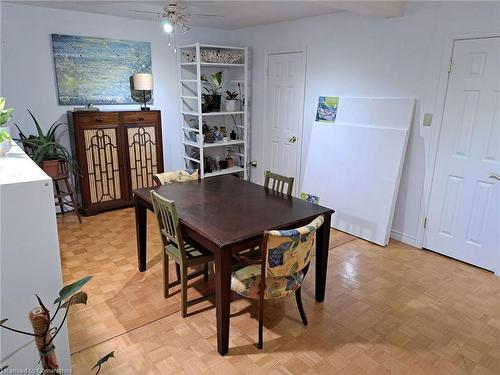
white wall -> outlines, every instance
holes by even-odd
[[[155,84],[153,109],[161,109],[162,115],[165,168],[168,170],[182,167],[181,136],[179,125],[179,104],[177,70],[177,58],[172,46],[167,45],[168,39],[158,22],[143,21],[95,14],[60,10],[2,2],[1,23],[2,36],[1,55],[1,83],[0,94],[7,97],[9,107],[15,108],[14,121],[20,125],[21,129],[29,131],[35,128],[26,110],[29,107],[46,129],[57,119],[65,121],[66,110],[72,110],[74,106],[62,106],[58,104],[51,41],[52,33],[131,40],[148,41],[152,43],[152,66]],[[198,41],[208,43],[227,43],[230,37],[230,33],[214,29],[193,28],[190,32],[179,38],[178,45]],[[138,109],[140,105],[119,105],[115,106],[98,106],[103,110],[115,110]],[[69,148],[69,141],[67,132],[61,137],[61,143]]]
[[[251,158],[259,161],[259,168],[252,168],[252,179],[261,183],[263,172],[263,155],[262,140],[266,130],[264,126],[264,91],[265,59],[267,51],[292,51],[303,47],[307,52],[306,83],[302,164],[304,168],[319,95],[346,96],[411,97],[417,99],[417,108],[402,178],[393,225],[393,235],[415,245],[419,230],[418,220],[424,186],[424,179],[431,174],[431,146],[438,134],[434,131],[440,120],[440,111],[439,79],[447,74],[445,67],[453,35],[490,31],[500,32],[500,2],[470,3],[409,3],[403,17],[385,19],[342,13],[242,29],[234,33],[234,44],[247,45],[251,47],[253,55],[252,86],[252,99]],[[434,122],[431,128],[421,127],[423,116],[426,112],[434,113]]]

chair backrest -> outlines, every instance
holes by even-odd
[[[302,270],[309,265],[314,244],[316,231],[324,223],[324,216],[320,215],[307,225],[296,229],[284,230],[276,230],[266,231],[264,236],[263,253],[263,267],[266,277],[271,276],[275,277],[282,276],[289,276]]]
[[[182,182],[195,181],[200,179],[199,169],[189,170],[184,170],[170,171],[154,175],[153,178],[155,182],[159,185],[169,184],[175,182]]]
[[[270,171],[265,171],[265,175],[264,186],[266,188],[270,188],[274,191],[282,193],[285,193],[285,185],[287,185],[286,195],[292,195],[294,179],[293,177],[288,177],[277,174]],[[272,182],[272,187],[271,185]]]
[[[164,247],[169,246],[177,248],[183,261],[186,261],[186,257],[183,238],[180,229],[180,225],[175,204],[174,201],[164,198],[154,191],[151,192],[152,203],[155,215],[157,219],[162,240]]]

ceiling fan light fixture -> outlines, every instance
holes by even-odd
[[[163,18],[161,21],[161,23],[165,32],[170,34],[174,32],[174,27],[172,23],[166,18]]]

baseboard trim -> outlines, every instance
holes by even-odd
[[[414,247],[418,248],[418,242],[416,237],[405,234],[393,229],[391,232],[390,237],[394,239]]]

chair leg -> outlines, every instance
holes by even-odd
[[[59,185],[59,181],[55,180],[54,183],[56,191],[56,195],[58,195],[58,200],[60,208],[61,214],[64,215],[64,202],[62,197],[60,196],[61,192]]]
[[[169,258],[165,251],[163,253],[163,284],[164,298],[167,298],[169,295]]]
[[[181,315],[184,319],[187,315],[187,287],[188,289],[187,280],[188,282],[187,273],[187,268],[184,264],[182,267],[181,280]]]
[[[264,300],[261,298],[259,298],[258,315],[259,324],[258,329],[258,349],[263,349],[263,314]]]
[[[205,282],[207,282],[209,277],[209,270],[208,266],[209,267],[208,263],[205,263],[204,268],[204,273],[203,278]]]
[[[177,278],[178,281],[182,279],[181,278],[180,265],[177,263],[175,263],[175,266]]]
[[[68,177],[65,179],[65,183],[67,190],[67,191],[70,195],[71,201],[72,201],[72,205],[79,221],[79,223],[83,223],[82,222],[81,216],[78,210],[78,206],[76,198],[76,195],[71,184]]]
[[[301,288],[300,288],[295,291],[295,293],[296,301],[299,312],[304,325],[306,326],[308,325],[308,321],[303,307],[301,296]]]

